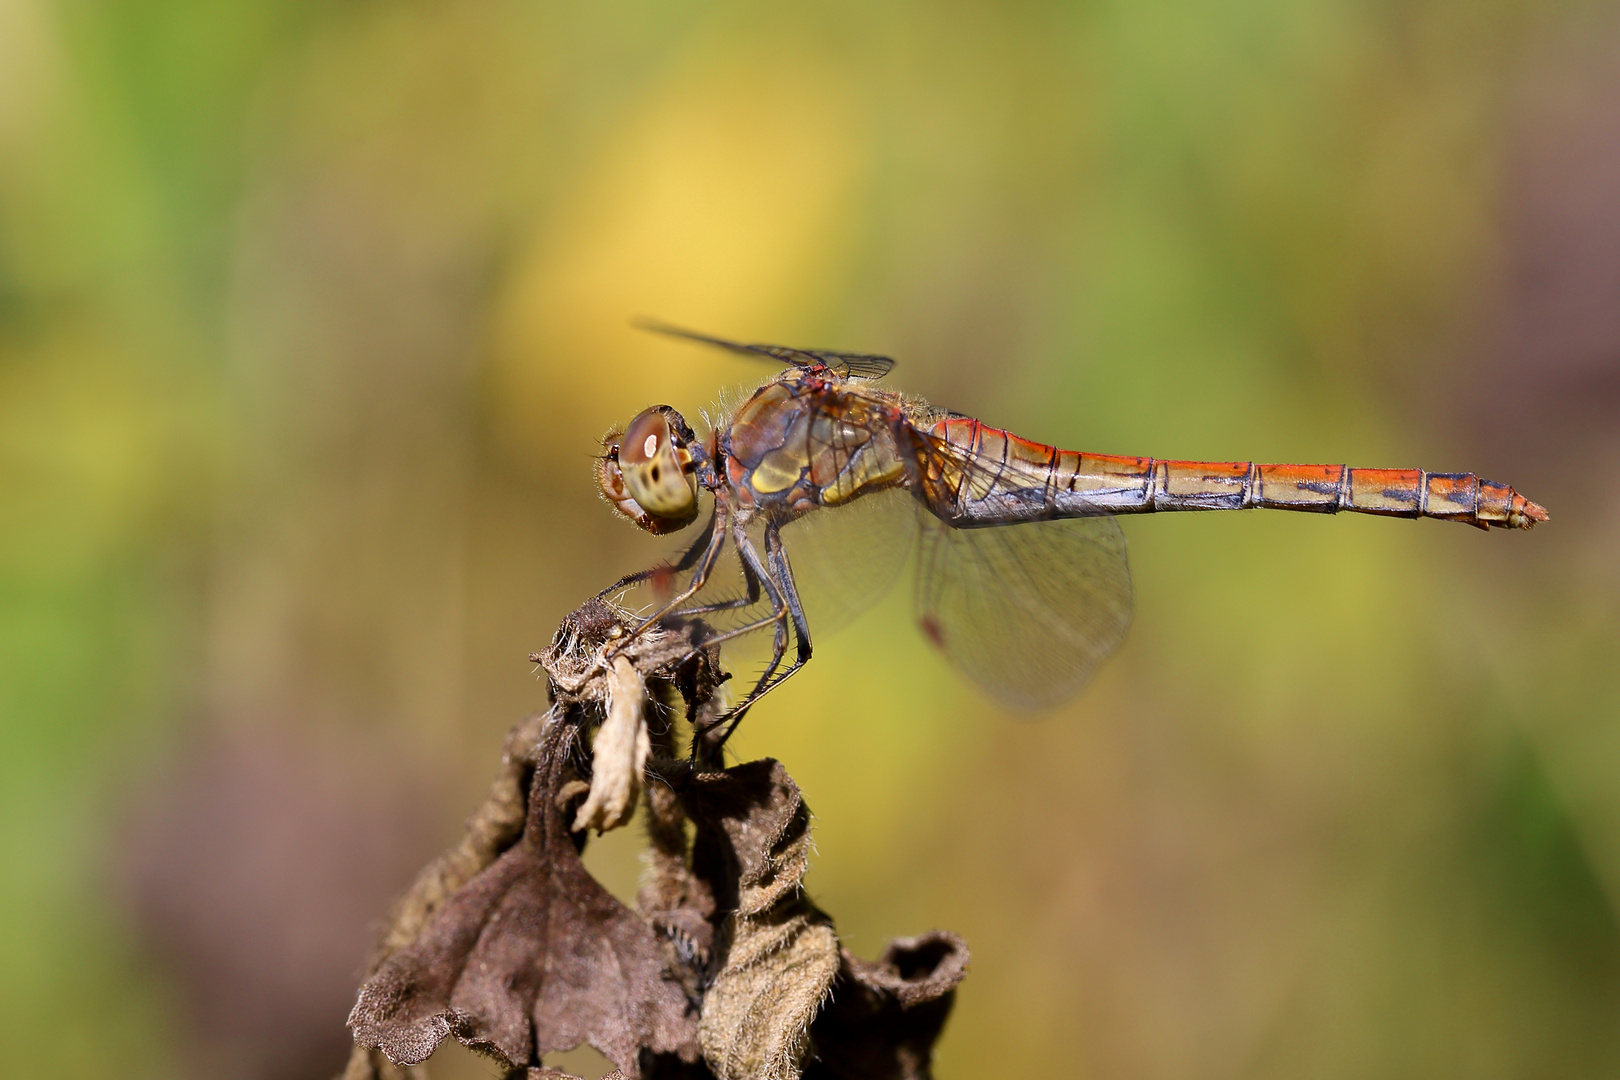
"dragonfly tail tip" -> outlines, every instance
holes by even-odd
[[[1516,512],[1513,516],[1516,520],[1509,521],[1511,526],[1521,528],[1530,529],[1549,520],[1549,513],[1544,507],[1524,498],[1522,507],[1515,507]]]

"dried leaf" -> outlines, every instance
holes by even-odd
[[[506,738],[501,768],[481,806],[469,817],[462,842],[422,869],[406,894],[394,904],[385,923],[387,929],[369,968],[374,971],[388,955],[413,940],[432,913],[472,876],[490,864],[521,835],[526,815],[525,793],[535,764],[534,753],[550,716],[544,713],[531,716],[514,727]]]
[[[665,945],[667,967],[681,979],[690,999],[699,1003],[704,995],[714,939],[716,903],[710,885],[689,866],[688,821],[679,796],[668,777],[651,777],[645,791],[645,820],[648,843],[637,907]],[[668,724],[653,730],[654,753],[667,764],[673,755],[674,734]],[[685,768],[676,768],[684,785]]]
[[[965,975],[969,956],[965,943],[953,933],[937,931],[917,937],[893,940],[879,961],[870,964],[843,951],[841,969],[831,999],[812,1025],[815,1059],[804,1071],[804,1080],[929,1080],[932,1049],[952,1008],[955,987]]]
[[[694,857],[699,873],[708,878],[722,910],[731,907],[716,950],[724,959],[704,998],[698,1036],[706,1061],[720,1080],[791,1080],[798,1077],[807,1044],[809,1028],[839,969],[839,948],[830,918],[814,906],[800,889],[809,853],[809,811],[781,764],[765,759],[694,779],[683,799],[700,832]]]
[[[714,690],[726,679],[710,650],[691,655],[692,633],[658,630],[632,642],[613,663],[605,659],[611,642],[624,640],[625,613],[597,602],[567,618],[549,650],[533,657],[546,667],[555,704],[548,717],[522,724],[509,739],[506,767],[460,847],[427,869],[391,918],[380,961],[349,1018],[358,1044],[344,1080],[401,1080],[426,1074],[419,1064],[448,1033],[510,1064],[512,1080],[578,1080],[540,1065],[540,1055],[589,1041],[620,1067],[605,1080],[791,1080],[802,1075],[818,1080],[928,1080],[931,1052],[964,971],[968,952],[954,935],[939,933],[894,942],[881,960],[868,964],[840,950],[830,921],[801,892],[809,847],[809,812],[784,769],[770,759],[695,776],[676,756],[669,726],[643,723],[653,698],[664,711],[684,706],[689,723],[715,711]],[[566,822],[605,829],[628,819],[651,752],[657,757],[646,794],[650,856],[637,919],[584,872]],[[578,733],[606,712],[588,785],[569,757]],[[697,768],[713,768],[719,747],[699,741]]]
[[[693,1054],[694,1020],[685,993],[665,976],[661,946],[645,923],[616,900],[584,870],[554,797],[568,778],[567,750],[576,729],[558,717],[545,730],[528,802],[528,820],[521,840],[452,895],[429,919],[416,939],[387,958],[363,987],[349,1020],[358,1045],[379,1048],[395,1063],[414,1064],[425,1060],[446,1034],[517,1067],[538,1065],[540,1055],[590,1042],[630,1078],[638,1077],[640,1052]]]
[[[640,674],[627,656],[618,656],[609,669],[610,694],[607,715],[593,741],[592,775],[588,797],[579,810],[572,827],[577,832],[594,827],[599,833],[625,825],[631,817],[642,789],[642,781],[651,745],[645,717],[645,707],[648,702],[647,690]]]

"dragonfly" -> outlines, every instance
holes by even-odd
[[[705,638],[705,645],[773,629],[771,658],[746,696],[706,727],[724,724],[722,743],[750,707],[803,668],[813,656],[811,630],[783,532],[818,516],[850,514],[863,502],[899,495],[917,509],[916,619],[927,638],[965,675],[995,699],[1030,710],[1051,706],[1073,695],[1122,642],[1132,618],[1132,585],[1118,514],[1267,509],[1458,521],[1481,528],[1528,529],[1549,519],[1546,510],[1507,485],[1466,473],[1306,464],[1188,461],[1085,453],[1034,441],[877,385],[895,366],[887,356],[732,341],[658,323],[642,322],[642,328],[779,364],[782,369],[699,434],[669,405],[651,406],[605,438],[596,468],[600,490],[615,510],[651,534],[670,534],[693,526],[707,500],[709,519],[680,559],[625,576],[601,596],[653,579],[679,583],[616,647],[670,618],[740,612],[741,625]],[[730,542],[745,584],[741,594],[719,602],[696,603]],[[817,554],[847,561],[883,557],[869,548]]]

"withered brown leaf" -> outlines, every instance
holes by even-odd
[[[766,759],[694,778],[682,798],[699,830],[693,856],[696,871],[708,879],[722,911],[731,910],[718,935],[717,954],[724,959],[704,997],[698,1035],[705,1060],[720,1080],[796,1080],[813,1020],[839,969],[839,948],[831,919],[810,901],[800,886],[808,864],[810,814],[790,776],[777,761]]]
[[[873,964],[840,950],[831,921],[801,891],[809,850],[809,811],[782,765],[767,759],[716,772],[718,743],[702,743],[681,763],[667,718],[683,705],[689,723],[715,711],[714,690],[725,680],[711,653],[690,654],[687,634],[661,630],[638,639],[610,666],[603,651],[627,628],[623,611],[595,602],[566,619],[549,650],[534,657],[550,675],[553,711],[514,730],[498,781],[460,846],[427,869],[392,915],[379,959],[349,1019],[358,1043],[345,1080],[385,1080],[424,1060],[447,1034],[512,1066],[509,1080],[574,1080],[541,1064],[541,1054],[590,1042],[620,1067],[607,1080],[796,1080],[888,1080],[928,1080],[931,1053],[968,960],[960,938],[941,932],[897,941]],[[636,917],[585,874],[568,822],[589,790],[592,804],[574,823],[608,828],[628,818],[645,763],[649,859]],[[621,730],[599,732],[591,767],[576,742],[597,718],[612,719],[617,704]]]
[[[522,838],[447,899],[428,919],[415,939],[386,958],[363,987],[349,1019],[358,1046],[379,1048],[395,1063],[414,1064],[426,1059],[447,1034],[514,1067],[539,1066],[540,1055],[590,1042],[632,1080],[638,1076],[641,1051],[694,1056],[696,1018],[682,989],[665,975],[661,947],[648,926],[590,877],[581,863],[555,795],[571,777],[567,752],[575,731],[559,710],[543,732]]]
[[[952,1008],[955,987],[965,975],[969,956],[965,943],[955,933],[936,931],[916,937],[893,940],[877,962],[866,962],[843,950],[841,969],[830,1000],[811,1026],[815,1057],[803,1073],[804,1080],[930,1080],[932,1049]]]

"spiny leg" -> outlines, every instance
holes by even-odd
[[[744,701],[718,719],[715,723],[727,723],[727,727],[716,742],[716,747],[722,746],[731,737],[746,711],[769,691],[779,686],[804,666],[812,656],[813,648],[806,619],[777,525],[772,523],[766,527],[765,538],[771,579],[781,590],[797,641],[796,656],[787,669],[772,678],[772,673],[780,660],[780,651],[777,659]]]
[[[761,580],[746,560],[739,557],[739,562],[744,576],[746,591],[744,596],[724,601],[684,608],[674,613],[679,617],[699,615],[728,611],[745,610],[758,604],[761,598]]]
[[[808,625],[796,587],[795,581],[780,536],[779,527],[773,522],[767,527],[766,534],[767,557],[776,580],[782,591],[789,610],[798,640],[797,655],[793,670],[803,666],[812,656],[812,645]],[[784,680],[791,670],[783,675]]]
[[[702,648],[720,644],[733,639],[745,636],[767,627],[779,626],[781,622],[780,616],[772,614],[724,632],[703,637],[698,648],[693,649],[682,656],[681,663],[698,655]]]
[[[597,594],[596,599],[600,599],[617,591],[664,573],[681,573],[692,568],[714,540],[720,508],[717,504],[710,520],[694,544],[673,564],[663,564],[628,574]]]
[[[605,655],[604,659],[610,660],[622,653],[623,649],[653,625],[678,608],[704,587],[723,547],[725,534],[724,525],[727,516],[721,508],[717,506],[707,544],[702,549],[694,570],[685,588],[627,634],[612,651]]]
[[[763,692],[756,687],[741,705],[705,722],[699,723],[694,722],[690,754],[691,760],[695,768],[700,746],[705,735],[725,723],[730,725],[724,736],[710,744],[707,749],[708,754],[717,754],[747,709]],[[723,633],[702,639],[701,647],[706,648],[752,633],[770,626],[781,627],[781,615],[773,614]],[[772,668],[779,665],[781,656],[785,653],[785,647],[779,647],[776,659],[772,662]],[[682,662],[698,654],[699,650],[695,649],[682,658]],[[688,720],[695,719],[689,715]]]
[[[710,646],[770,626],[775,628],[772,657],[759,679],[742,703],[696,729],[693,736],[693,752],[695,756],[699,740],[710,731],[723,724],[729,724],[725,736],[710,748],[717,751],[749,706],[762,694],[781,665],[786,652],[790,613],[771,571],[762,561],[752,542],[740,527],[734,530],[733,540],[746,573],[752,573],[759,581],[771,606],[771,615],[739,628],[704,639],[703,646]],[[767,525],[767,546],[775,528]]]
[[[784,625],[783,610],[774,591],[770,591],[764,598],[771,602],[773,610],[771,614],[725,631],[705,635],[698,646],[684,654],[679,663],[683,663],[697,656],[702,649],[742,637],[768,627],[777,627],[780,648],[777,662],[779,666],[781,655],[785,655],[785,643],[780,642]],[[759,566],[757,554],[751,543],[743,537],[739,545],[739,559],[745,576],[752,585],[751,591],[774,590],[774,563],[770,575],[754,569]],[[760,601],[743,599],[718,603],[710,607],[714,610],[731,610],[744,609]],[[687,608],[676,614],[700,613],[705,608]],[[753,557],[752,566],[744,556],[744,552]],[[793,608],[788,606],[787,611],[791,619]],[[791,603],[797,603],[796,592]]]
[[[743,531],[739,529],[735,531],[734,540],[746,572],[751,572],[761,583],[771,606],[770,623],[774,624],[772,659],[741,707],[743,708],[758,697],[760,687],[765,685],[781,664],[787,648],[789,616],[787,607],[771,569],[761,562],[758,552]],[[770,534],[770,526],[767,526],[767,538]]]

